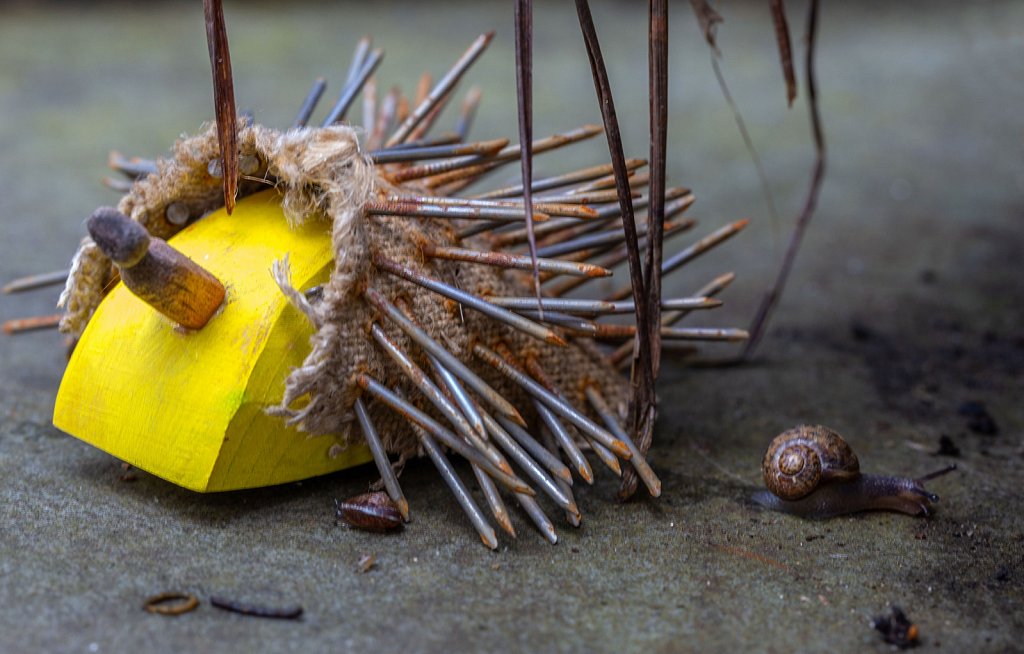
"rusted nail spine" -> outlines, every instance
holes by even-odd
[[[70,271],[66,269],[33,275],[15,279],[3,286],[2,293],[7,294],[20,293],[50,286],[65,284]]]
[[[365,439],[369,447],[388,494],[396,505],[404,521],[409,522],[409,506],[402,491],[398,480],[392,468],[383,444],[361,398],[357,398],[355,402],[355,412]]]
[[[298,128],[306,126],[319,100],[323,94],[326,88],[326,80],[320,77],[315,80],[294,121],[293,127]]]
[[[36,316],[25,318],[13,319],[5,321],[2,326],[2,331],[6,334],[11,335],[31,331],[54,328],[58,327],[62,317],[61,313],[43,316]]]

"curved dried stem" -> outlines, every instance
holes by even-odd
[[[815,209],[826,166],[826,147],[818,104],[814,63],[818,18],[819,0],[812,0],[808,6],[805,64],[806,84],[806,94],[810,114],[812,133],[815,146],[815,160],[812,172],[811,181],[803,207],[797,219],[789,245],[773,286],[765,296],[751,324],[749,341],[739,358],[742,361],[751,357],[763,335],[771,315],[783,291],[803,237]]]
[[[608,77],[588,0],[576,0],[577,13],[590,63],[603,120],[616,182],[627,249],[632,291],[636,308],[636,319],[639,333],[650,334],[649,314],[647,307],[648,294],[644,281],[632,200],[620,133]],[[653,428],[655,405],[653,362],[649,338],[639,338],[631,374],[630,430],[634,435]]]
[[[539,310],[542,316],[540,278],[537,260],[537,249],[532,216],[532,160],[533,156],[532,143],[532,0],[515,0],[515,43],[517,94],[519,137],[522,147],[520,152],[521,172],[524,204],[527,214],[526,225],[534,288]]]

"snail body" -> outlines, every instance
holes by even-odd
[[[769,509],[810,518],[824,518],[870,510],[888,510],[914,515],[929,515],[939,496],[924,489],[924,482],[956,468],[951,466],[916,479],[903,477],[860,473],[857,456],[840,435],[827,427],[803,425],[783,432],[772,441],[761,465],[768,490],[755,492],[754,501]]]

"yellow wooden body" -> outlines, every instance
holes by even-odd
[[[293,286],[303,289],[326,281],[333,266],[329,223],[314,219],[295,229],[288,226],[274,191],[267,191],[240,200],[230,217],[222,210],[200,220],[173,237],[169,243],[215,275],[228,289],[223,308],[199,331],[184,331],[118,284],[101,303],[71,357],[58,394],[54,414],[55,426],[129,463],[179,485],[200,492],[258,487],[303,479],[368,462],[372,457],[364,445],[338,451],[334,437],[311,437],[285,425],[282,419],[266,415],[264,409],[281,401],[286,375],[308,355],[311,327],[305,317],[288,303],[270,275],[273,262],[289,254]]]

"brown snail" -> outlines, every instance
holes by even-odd
[[[336,517],[349,526],[366,531],[381,532],[391,531],[401,528],[403,524],[403,518],[398,507],[385,492],[379,491],[363,494],[340,501],[335,500],[336,504]]]
[[[890,510],[915,515],[929,515],[939,496],[924,489],[923,483],[954,470],[957,466],[951,465],[917,479],[860,473],[857,456],[840,435],[827,427],[804,425],[782,432],[769,446],[762,464],[765,483],[768,490],[755,493],[754,501],[769,509],[811,518],[823,518],[869,510]]]

